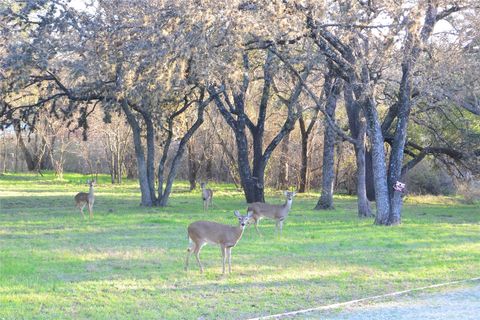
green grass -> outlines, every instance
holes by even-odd
[[[183,271],[187,245],[186,228],[191,221],[206,219],[232,224],[236,223],[233,213],[234,208],[245,212],[245,203],[241,193],[231,185],[209,184],[214,192],[214,209],[204,214],[199,191],[189,192],[186,183],[176,183],[168,208],[141,208],[137,182],[131,181],[119,186],[109,185],[107,177],[101,177],[96,190],[95,219],[84,221],[74,207],[73,196],[80,191],[87,191],[86,177],[78,174],[66,174],[63,181],[55,180],[51,174],[44,175],[0,175],[0,319],[106,319],[199,319],[239,319],[334,303],[394,291],[480,275],[480,206],[463,205],[455,198],[433,198],[409,197],[404,209],[403,225],[396,227],[377,227],[371,221],[356,218],[356,203],[353,197],[339,196],[335,198],[336,211],[313,211],[318,194],[297,195],[281,239],[274,236],[274,222],[262,220],[260,228],[265,237],[258,237],[252,228],[246,231],[241,241],[232,251],[233,274],[221,277],[221,251],[215,246],[205,246],[200,255],[206,272],[202,275],[193,259],[189,273]],[[273,203],[283,202],[281,192],[269,191],[267,200]]]

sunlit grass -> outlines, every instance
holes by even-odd
[[[238,209],[245,213],[245,202],[241,193],[232,185],[209,183],[214,192],[214,207],[204,214],[199,190],[189,192],[187,182],[176,183],[168,208],[140,208],[137,181],[128,181],[122,185],[111,185],[107,176],[100,176],[96,190],[95,219],[83,221],[80,214],[74,207],[73,197],[77,192],[89,190],[85,182],[89,177],[78,174],[66,174],[63,180],[56,180],[50,172],[43,177],[32,174],[0,176],[0,318],[82,319],[199,319],[239,319],[342,301],[436,283],[479,276],[480,264],[480,207],[461,204],[458,198],[440,197],[408,197],[404,207],[403,225],[392,228],[374,226],[371,219],[357,219],[355,198],[345,196],[336,197],[336,209],[331,211],[312,211],[318,196],[315,192],[299,195],[294,201],[292,212],[286,222],[283,237],[274,237],[274,223],[262,220],[260,228],[265,236],[259,237],[252,228],[246,231],[242,240],[233,250],[233,274],[221,277],[221,254],[217,247],[207,245],[202,251],[201,257],[206,269],[202,276],[194,262],[187,274],[183,270],[187,244],[186,228],[191,221],[206,219],[234,225],[233,210]],[[282,192],[270,190],[267,195],[268,202],[283,203]]]

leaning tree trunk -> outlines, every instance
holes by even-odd
[[[167,206],[170,194],[171,194],[173,183],[175,178],[188,142],[204,121],[204,113],[205,109],[214,97],[204,100],[204,91],[202,90],[200,97],[200,101],[197,110],[197,118],[194,124],[189,128],[180,141],[178,148],[170,166],[170,168],[166,183],[164,188],[162,191],[163,183],[163,176],[164,164],[165,162],[163,158],[160,162],[158,175],[159,179],[158,195],[158,199],[156,204],[160,206]],[[172,122],[170,122],[170,134],[171,130]],[[167,153],[164,153],[165,158]]]
[[[335,130],[325,120],[324,125],[324,139],[322,177],[322,186],[321,195],[314,209],[318,210],[327,209],[334,209],[333,198],[334,172],[335,135],[336,137]],[[335,119],[335,112],[338,96],[342,87],[341,79],[337,79],[333,84],[327,75],[325,80],[325,91],[327,95],[327,102],[325,110],[327,114],[331,119]]]

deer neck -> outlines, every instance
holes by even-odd
[[[287,210],[287,212],[290,211],[292,205],[293,199],[287,200],[289,199],[287,199],[284,205],[284,206]]]
[[[89,196],[93,196],[94,192],[94,188],[92,184],[89,189]]]
[[[237,226],[235,227],[234,228],[235,232],[235,236],[236,240],[235,243],[237,243],[241,238],[243,234],[245,227],[246,226],[241,227],[243,226]]]

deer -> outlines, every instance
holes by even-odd
[[[85,220],[85,216],[83,210],[86,205],[88,205],[88,207],[90,218],[93,218],[93,206],[95,197],[94,196],[94,187],[96,183],[96,181],[92,180],[87,180],[87,184],[89,185],[89,191],[88,193],[82,192],[78,193],[75,197],[76,207],[79,208],[81,213],[83,217]]]
[[[222,274],[225,275],[225,263],[228,258],[228,270],[231,274],[231,249],[236,246],[243,234],[245,227],[252,216],[252,214],[242,215],[235,209],[234,215],[238,218],[239,224],[238,226],[227,225],[209,221],[198,221],[191,223],[188,227],[189,246],[185,264],[185,271],[188,271],[189,259],[192,253],[194,253],[200,269],[200,273],[203,273],[203,267],[200,261],[199,254],[202,247],[207,243],[220,245],[222,256]]]
[[[206,184],[207,183],[203,182],[201,184],[202,191],[202,195],[204,211],[208,210],[209,205],[212,205],[213,195],[213,191],[210,189],[206,189]]]
[[[258,228],[258,224],[261,219],[264,218],[274,219],[276,221],[275,232],[276,233],[280,230],[280,236],[282,233],[284,220],[286,219],[291,208],[293,200],[293,198],[296,194],[296,192],[290,191],[284,191],[284,195],[286,196],[286,202],[282,205],[274,205],[260,202],[248,203],[247,213],[251,213],[255,228],[258,234],[261,235],[261,234]]]

